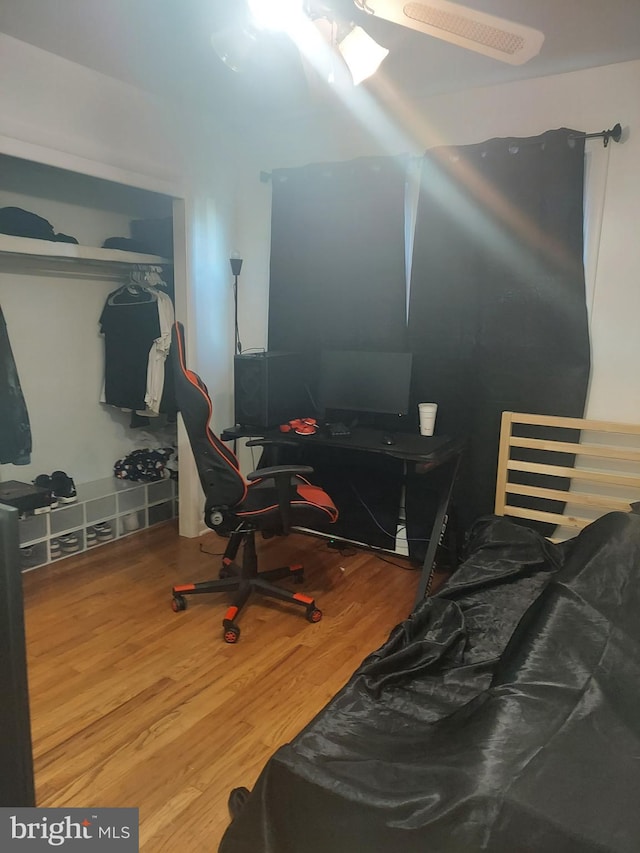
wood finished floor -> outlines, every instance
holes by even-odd
[[[257,543],[262,568],[293,561],[305,563],[306,584],[294,588],[314,596],[325,617],[316,625],[306,622],[301,610],[273,600],[253,598],[239,618],[242,634],[237,646],[223,643],[221,621],[228,598],[223,595],[192,598],[186,612],[174,614],[170,607],[171,584],[217,577],[220,560],[200,551],[221,552],[226,541],[211,534],[195,540],[180,538],[171,522],[24,575],[27,646],[37,802],[40,806],[82,807],[133,806],[140,808],[140,850],[146,853],[203,853],[216,850],[228,821],[227,799],[231,787],[251,786],[268,758],[303,727],[341,687],[365,656],[384,641],[392,627],[410,612],[418,584],[418,572],[395,566],[363,550],[346,557],[328,548],[324,540],[299,535]]]

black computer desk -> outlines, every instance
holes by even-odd
[[[387,430],[355,426],[347,436],[332,436],[322,429],[311,435],[299,435],[293,431],[284,433],[277,428],[264,430],[254,427],[235,427],[225,429],[221,437],[226,441],[250,437],[263,439],[270,464],[278,464],[277,449],[293,445],[332,448],[379,454],[398,459],[412,466],[413,473],[423,475],[438,471],[436,509],[433,519],[416,599],[416,604],[423,599],[429,590],[434,572],[436,551],[445,531],[449,506],[465,443],[463,439],[446,436],[423,436],[419,434],[398,432],[393,435],[394,444],[388,445],[382,442]]]

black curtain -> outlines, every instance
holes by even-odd
[[[409,309],[409,347],[414,353],[412,412],[420,401],[438,401],[437,432],[468,435],[468,447],[457,485],[455,503],[461,531],[467,528],[476,517],[493,511],[500,418],[503,409],[582,417],[589,378],[590,359],[583,265],[583,198],[584,140],[570,130],[560,128],[529,139],[495,139],[476,145],[430,149],[424,157],[416,222]],[[419,538],[422,527],[409,509],[420,501],[418,477],[407,499],[409,537]]]
[[[403,350],[406,344],[406,304],[404,210],[406,158],[372,157],[345,162],[309,165],[301,168],[279,169],[272,173],[272,220],[268,340],[270,350],[317,351],[322,349]]]
[[[270,350],[303,351],[312,357],[324,349],[404,351],[406,347],[405,194],[407,158],[369,157],[346,162],[318,164],[297,168],[275,170],[272,174],[272,220],[268,341]],[[364,460],[357,455],[324,454],[310,449],[293,451],[296,460],[314,466],[314,480],[330,493],[340,512],[340,520],[331,533],[380,547],[394,548],[402,485],[402,467],[399,461],[368,453]]]

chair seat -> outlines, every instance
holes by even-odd
[[[337,521],[338,511],[328,494],[320,487],[312,484],[300,476],[295,475],[290,478],[291,524],[295,526],[323,527]],[[277,493],[272,481],[257,480],[249,485],[245,499],[234,511],[239,518],[252,519],[258,528],[273,527],[280,515]]]

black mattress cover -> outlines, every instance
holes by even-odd
[[[466,853],[470,851],[558,853],[640,851],[640,515],[613,512],[596,521],[568,543],[553,545],[531,530],[499,517],[482,518],[470,531],[470,555],[442,592],[422,603],[408,619],[395,628],[386,644],[364,661],[345,687],[293,741],[279,749],[266,765],[241,812],[227,828],[219,853]]]

